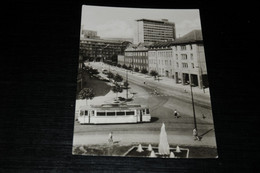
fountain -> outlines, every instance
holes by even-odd
[[[148,150],[147,148],[148,151],[152,151],[152,147],[150,143],[148,146]]]
[[[180,147],[178,145],[176,148],[176,152],[179,153],[181,152]]]
[[[144,150],[143,151],[142,147],[140,143],[138,146],[138,149],[135,151],[139,152],[143,152]]]
[[[142,146],[140,143],[138,146],[134,146],[129,149],[123,156],[136,157],[141,157],[160,158],[188,158],[189,156],[189,149],[185,148],[181,148],[178,146],[175,147],[177,148],[170,148],[167,137],[167,134],[165,129],[165,125],[163,122],[161,129],[159,143],[158,147],[152,147],[150,143],[147,148],[147,146],[142,147]]]
[[[162,155],[169,155],[170,153],[169,142],[168,144],[167,134],[165,129],[165,125],[163,122],[161,129],[160,135],[159,148],[159,154]]]
[[[155,158],[156,157],[155,153],[152,149],[150,156],[148,157]]]
[[[175,158],[175,154],[172,152],[170,152],[170,154],[169,158]]]

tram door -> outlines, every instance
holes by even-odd
[[[84,115],[84,123],[89,123],[89,117],[88,112],[89,111],[85,110]]]
[[[142,114],[143,116],[143,111],[141,109],[140,112],[140,122],[142,122],[142,117],[143,119]]]

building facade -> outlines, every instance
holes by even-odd
[[[162,47],[161,47],[154,45],[149,49],[148,53],[149,65],[149,71],[153,70],[157,72],[160,76],[173,77],[174,73],[174,61],[171,47],[166,45]]]
[[[124,63],[126,66],[134,69],[137,68],[140,70],[145,69],[148,71],[148,44],[140,44],[136,45],[132,44],[125,50]]]
[[[117,63],[121,65],[121,66],[125,64],[125,56],[123,55],[118,55],[117,60],[118,58]]]
[[[202,34],[200,30],[195,30],[180,38],[170,42],[155,43],[149,48],[148,53],[149,71],[153,70],[157,71],[159,75],[163,76],[172,77],[175,79],[176,83],[182,83],[183,85],[190,84],[190,82],[195,86],[199,86],[199,88],[208,87],[207,73],[205,55]]]
[[[137,21],[136,19],[137,25],[137,31],[134,42],[135,43],[154,42],[162,42],[175,40],[176,38],[175,23],[171,22],[170,22],[166,19],[162,19],[161,21],[157,20],[143,19],[138,19]]]
[[[202,34],[200,30],[195,30],[191,32],[182,37],[180,40],[176,40],[171,46],[173,51],[174,63],[175,78],[177,83],[181,82],[183,85],[192,83],[195,86],[199,86],[199,88],[208,87],[207,71],[204,47],[202,36]]]
[[[82,34],[84,38],[99,39],[101,38],[97,35],[97,31],[87,30],[82,30]]]
[[[84,61],[86,59],[93,61],[91,60],[98,61],[117,61],[117,56],[119,55],[123,55],[124,53],[124,51],[129,43],[130,42],[122,41],[107,40],[101,39],[94,39],[84,38],[80,40],[80,54],[84,57]]]
[[[77,95],[79,93],[83,86],[83,77],[82,73],[84,72],[82,72],[83,66],[83,57],[80,55],[79,54],[78,66],[77,81]]]

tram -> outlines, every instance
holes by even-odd
[[[137,104],[127,104],[123,103],[119,104],[120,103],[116,104],[104,104],[98,105],[82,106],[76,113],[77,121],[81,124],[107,124],[128,123],[134,123],[149,122],[151,121],[151,117],[149,108],[145,106]]]

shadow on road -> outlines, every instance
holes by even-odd
[[[151,123],[154,122],[158,121],[160,119],[157,117],[151,117]]]
[[[201,138],[208,133],[214,129],[211,129],[209,130],[204,133],[198,136]]]

